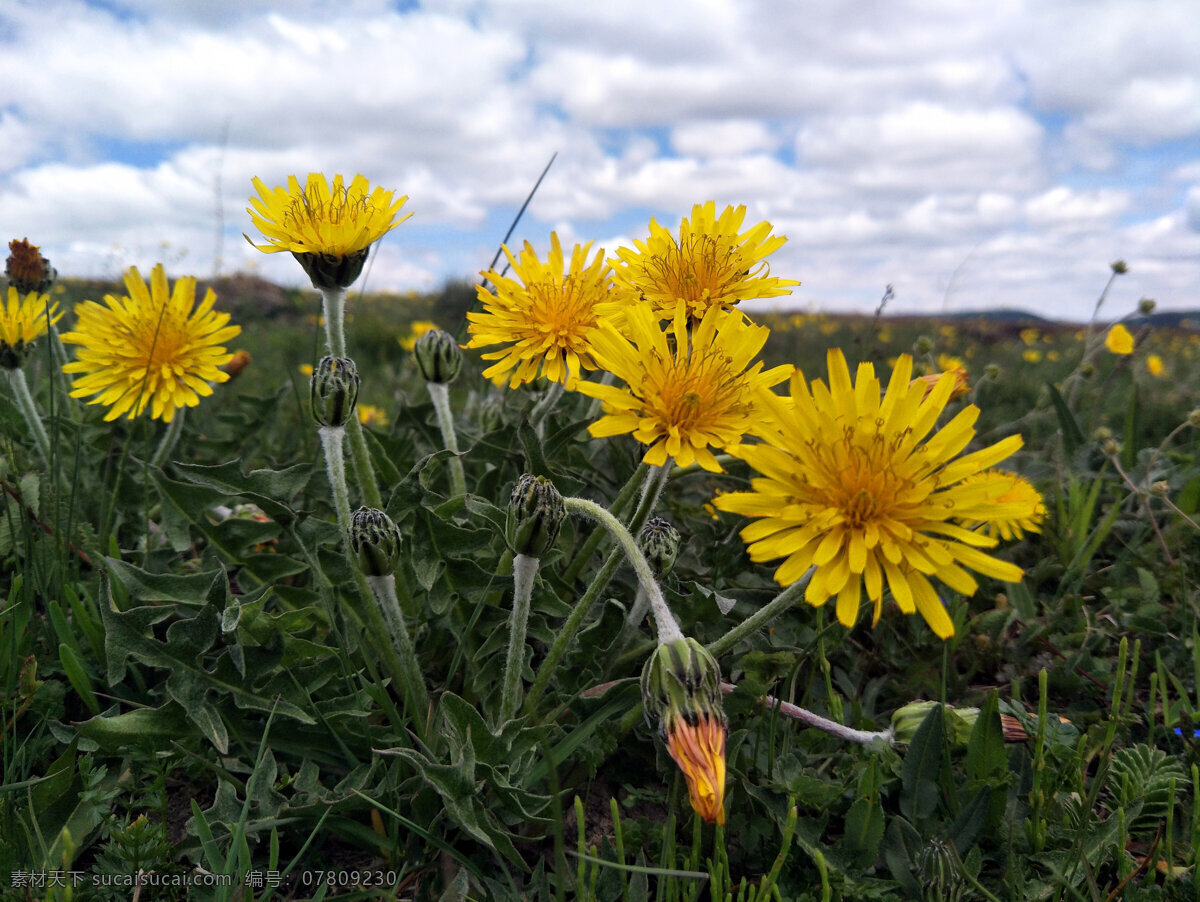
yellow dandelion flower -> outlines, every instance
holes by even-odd
[[[967,371],[955,357],[947,359],[960,365],[946,367],[943,372],[936,372],[913,379],[911,385],[920,385],[926,397],[936,388],[942,376],[948,373],[955,377],[949,400],[953,400],[970,391]]]
[[[798,281],[771,277],[765,258],[785,243],[785,236],[771,236],[771,224],[765,221],[741,232],[746,206],[727,206],[718,218],[714,201],[693,205],[691,219],[682,218],[678,240],[652,218],[648,240],[634,241],[635,249],[621,248],[610,262],[614,267],[614,280],[619,288],[636,298],[648,300],[660,319],[672,319],[678,301],[685,301],[690,318],[700,319],[710,306],[728,308],[743,300],[787,295]]]
[[[330,256],[348,256],[363,250],[413,214],[396,219],[408,196],[393,200],[394,192],[377,186],[371,190],[367,179],[359,173],[346,187],[342,174],[335,175],[331,186],[322,173],[310,173],[303,189],[296,176],[288,176],[288,188],[278,187],[270,189],[257,177],[251,179],[260,196],[249,198],[253,208],[246,208],[252,221],[267,240],[267,244],[253,246],[266,253],[289,251],[300,254],[320,254]]]
[[[63,372],[84,374],[73,382],[72,398],[96,395],[88,403],[108,405],[107,422],[127,413],[131,420],[150,405],[152,417],[170,422],[178,408],[196,406],[201,396],[212,395],[211,383],[227,382],[229,375],[220,369],[234,357],[221,344],[241,333],[240,326],[228,326],[229,314],[212,311],[216,295],[210,287],[198,307],[195,303],[195,277],[178,278],[171,292],[162,264],[155,265],[149,288],[135,267],[124,276],[128,297],[105,296],[105,305],[86,300],[75,308],[76,330],[62,335],[62,342],[79,345],[75,362],[63,366]]]
[[[1164,370],[1164,364],[1161,356],[1154,354],[1149,354],[1146,359],[1146,368],[1151,375],[1157,378],[1161,378]]]
[[[587,258],[592,243],[574,246],[568,266],[556,233],[551,233],[551,250],[543,264],[528,241],[517,258],[505,246],[504,251],[517,278],[510,278],[491,271],[482,274],[496,288],[495,295],[482,285],[477,290],[484,311],[468,313],[470,341],[463,347],[472,348],[505,345],[503,349],[482,354],[483,359],[497,361],[482,373],[497,384],[515,388],[540,376],[572,387],[581,369],[595,370],[590,343],[600,317],[615,308],[611,290],[611,274],[601,249],[589,265]]]
[[[996,546],[997,540],[965,527],[966,522],[987,523],[1007,515],[995,499],[1011,488],[1011,480],[988,480],[969,485],[965,480],[1004,459],[1022,446],[1018,434],[957,459],[972,438],[979,409],[969,404],[938,431],[932,432],[955,386],[955,374],[945,373],[927,396],[922,383],[911,384],[912,358],[901,355],[884,394],[870,364],[860,364],[854,383],[840,349],[828,352],[829,385],[815,379],[810,388],[799,370],[791,377],[791,406],[768,392],[760,395],[772,411],[777,430],[763,435],[767,443],[733,447],[730,452],[747,461],[761,476],[752,480],[752,491],[722,494],[713,501],[719,509],[760,519],[741,530],[755,562],[786,558],[774,573],[777,583],[790,585],[815,566],[805,599],[817,606],[836,595],[838,620],[849,627],[857,621],[863,589],[874,606],[874,623],[880,618],[885,581],[900,609],[908,615],[918,610],[939,638],[953,635],[953,624],[929,577],[934,577],[964,595],[974,594],[978,583],[965,567],[1004,581],[1019,581],[1023,571],[978,550]]]
[[[1022,355],[1024,361],[1030,363],[1037,363],[1041,361],[1043,356],[1041,350],[1031,348],[1025,350]]]
[[[367,179],[359,173],[346,187],[342,174],[336,174],[331,186],[322,173],[310,173],[302,188],[296,176],[288,176],[288,188],[278,187],[270,189],[257,177],[251,179],[260,196],[250,198],[251,207],[246,208],[253,223],[267,240],[268,244],[258,245],[245,236],[252,245],[265,253],[291,251],[318,289],[347,288],[360,274],[371,244],[412,215],[398,216],[407,196],[394,199],[395,192],[377,186],[372,190]]]
[[[1026,328],[1021,330],[1019,334],[1022,341],[1026,346],[1031,346],[1039,341],[1041,337],[1040,331],[1035,328]]]
[[[419,320],[412,323],[408,334],[399,338],[398,342],[404,350],[411,352],[414,350],[417,339],[426,333],[438,329],[437,324],[431,321],[423,320]]]
[[[1112,354],[1125,355],[1132,353],[1133,349],[1133,337],[1125,326],[1119,323],[1111,327],[1105,338],[1105,346]]]
[[[1040,532],[1042,523],[1046,515],[1046,509],[1042,496],[1027,479],[1011,472],[993,469],[962,480],[965,486],[988,482],[998,485],[1006,482],[1008,487],[993,499],[993,517],[990,521],[964,523],[969,528],[977,528],[990,537],[1006,540],[1022,539],[1026,532]]]
[[[33,290],[22,295],[16,287],[9,285],[7,292],[7,303],[0,307],[0,368],[16,369],[28,353],[33,342],[48,331],[49,326],[57,322],[61,317],[57,302],[50,303],[49,295]]]
[[[709,447],[726,449],[760,426],[765,412],[757,398],[762,391],[787,379],[793,368],[788,364],[764,371],[762,362],[752,363],[765,343],[770,330],[747,322],[740,312],[711,307],[689,331],[688,307],[681,301],[665,332],[649,304],[636,304],[626,312],[626,336],[609,320],[603,320],[591,342],[597,363],[627,383],[625,388],[589,382],[578,382],[576,391],[602,400],[605,415],[588,429],[596,437],[632,433],[639,442],[651,446],[643,460],[651,465],[664,465],[670,457],[683,467],[696,463],[711,472],[722,472]]]

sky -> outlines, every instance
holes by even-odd
[[[0,5],[0,236],[33,241],[64,275],[108,277],[163,261],[171,275],[252,272],[285,284],[305,283],[291,255],[258,253],[242,235],[260,240],[245,212],[255,175],[271,186],[310,172],[357,174],[407,197],[413,217],[388,234],[373,254],[365,288],[426,291],[486,269],[516,212],[553,154],[558,155],[509,243],[545,252],[553,229],[566,245],[592,241],[610,253],[648,235],[650,218],[675,231],[697,202],[747,207],[745,227],[766,220],[788,242],[770,258],[771,275],[800,280],[792,295],[758,304],[806,311],[871,312],[891,284],[890,312],[940,314],[1002,307],[1085,321],[1118,258],[1130,268],[1112,287],[1100,317],[1119,318],[1148,296],[1162,309],[1200,309],[1200,0],[655,0],[433,0],[419,3],[376,0],[5,0]]]

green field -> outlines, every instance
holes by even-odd
[[[1028,478],[1045,499],[1044,523],[993,552],[1025,570],[1019,584],[983,577],[969,599],[938,583],[955,631],[945,642],[885,597],[879,624],[840,625],[833,606],[800,603],[719,653],[728,721],[725,826],[707,825],[691,808],[684,778],[643,718],[638,676],[656,641],[648,626],[625,623],[639,580],[611,543],[591,521],[572,515],[541,559],[519,665],[520,707],[502,712],[514,579],[506,532],[510,492],[523,472],[549,477],[562,495],[614,505],[646,449],[628,435],[592,439],[593,400],[567,391],[536,430],[528,420],[546,387],[498,388],[480,376],[484,364],[473,350],[450,389],[466,491],[459,491],[426,384],[403,340],[417,321],[431,321],[464,341],[475,287],[455,284],[434,295],[349,294],[345,341],[363,379],[358,403],[375,409],[363,432],[383,504],[403,536],[395,584],[411,650],[393,644],[345,551],[304,374],[326,350],[319,295],[238,276],[217,282],[218,303],[243,330],[228,346],[250,352],[250,365],[189,412],[169,456],[152,464],[166,428],[148,417],[104,422],[104,408],[72,398],[57,355],[76,351],[43,337],[22,367],[50,441],[44,459],[8,380],[0,383],[0,897],[22,899],[130,899],[122,874],[155,873],[141,899],[1145,899],[1200,899],[1200,644],[1198,640],[1200,333],[1144,325],[1136,311],[1102,310],[1130,326],[1133,353],[1109,352],[1103,326],[802,313],[753,314],[771,332],[762,359],[826,380],[826,349],[841,347],[851,367],[870,361],[885,381],[900,354],[913,354],[917,374],[964,368],[971,388],[941,418],[976,404],[975,449],[1019,432],[1025,446],[1002,465]],[[748,519],[713,507],[715,496],[751,486],[747,464],[722,458],[726,471],[674,470],[656,508],[682,535],[678,558],[661,588],[684,633],[710,646],[777,595],[773,562],[751,563],[740,534]],[[853,741],[804,725],[783,702],[860,731],[885,732],[900,709],[924,700],[943,703],[900,714],[898,740]],[[121,289],[64,279],[53,290],[71,329],[75,303]],[[81,874],[73,895],[46,875]],[[351,508],[366,497],[352,479]]]

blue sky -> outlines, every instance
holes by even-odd
[[[433,2],[210,0],[9,0],[0,10],[0,233],[38,243],[64,274],[102,276],[164,260],[173,274],[254,271],[281,282],[302,283],[299,267],[285,255],[262,256],[242,238],[253,175],[275,185],[292,173],[357,173],[408,196],[413,217],[386,237],[371,268],[371,287],[422,290],[478,274],[551,153],[559,156],[513,239],[544,249],[553,228],[567,244],[592,240],[610,251],[645,235],[651,215],[672,228],[700,201],[748,206],[747,225],[766,220],[789,241],[771,260],[772,273],[802,281],[790,298],[771,300],[805,310],[871,310],[890,283],[896,312],[959,311],[1001,306],[1081,319],[1089,315],[1114,259],[1130,266],[1110,294],[1106,314],[1119,317],[1150,296],[1164,309],[1200,308],[1200,4],[1195,0],[1006,0],[988,7],[970,0],[911,0],[880,4],[763,0],[663,0],[650,8],[639,0],[592,2],[439,0]]]

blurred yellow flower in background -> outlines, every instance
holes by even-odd
[[[63,343],[78,345],[75,361],[64,366],[63,372],[84,374],[73,381],[72,397],[80,398],[95,395],[88,403],[108,405],[107,422],[127,413],[130,420],[150,405],[152,418],[170,422],[179,408],[197,406],[200,397],[213,394],[210,383],[226,382],[230,376],[220,369],[234,357],[220,344],[240,334],[241,326],[227,326],[231,315],[212,311],[216,296],[210,287],[198,307],[195,303],[195,277],[178,278],[171,292],[162,264],[155,265],[149,288],[136,268],[131,268],[124,276],[128,297],[106,296],[104,305],[88,300],[75,307],[76,329],[61,336]]]
[[[389,425],[390,421],[386,411],[377,406],[359,403],[356,407],[357,416],[361,424],[365,426],[371,426],[384,427]]]
[[[0,306],[0,368],[15,369],[29,352],[31,344],[39,337],[47,333],[49,326],[57,322],[62,316],[57,303],[50,303],[49,295],[35,290],[22,295],[16,287],[10,285],[7,290],[7,303]]]
[[[1111,327],[1105,338],[1105,347],[1114,354],[1125,355],[1132,353],[1134,345],[1132,336],[1124,325],[1118,323]]]
[[[1161,356],[1154,354],[1149,354],[1146,359],[1146,366],[1149,373],[1153,376],[1159,378],[1163,376],[1164,366]]]
[[[408,335],[399,337],[398,342],[405,351],[413,352],[417,340],[423,335],[438,328],[437,324],[431,321],[425,320],[420,320],[412,322]]]

